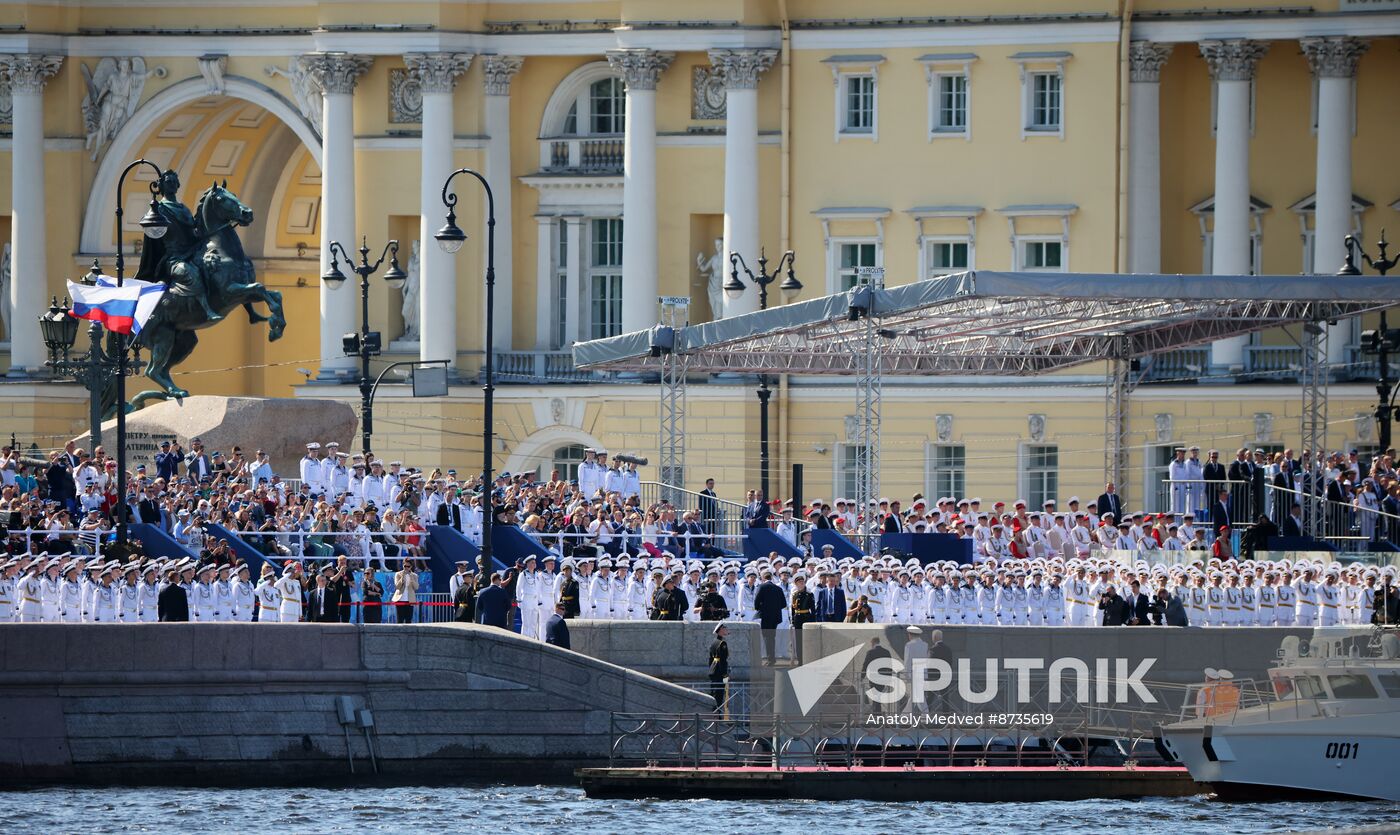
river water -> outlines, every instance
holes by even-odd
[[[722,833],[843,833],[996,832],[1133,833],[1246,833],[1372,826],[1400,822],[1400,804],[1356,802],[1229,804],[1198,797],[1132,801],[1090,801],[1026,804],[886,803],[863,802],[591,800],[576,788],[549,786],[475,786],[323,789],[49,788],[0,793],[0,833],[234,833],[238,835],[340,832],[464,832],[482,829],[507,833],[673,833],[679,835]]]

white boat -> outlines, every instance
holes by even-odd
[[[1330,796],[1400,801],[1400,781],[1394,766],[1400,759],[1400,636],[1391,630],[1318,629],[1309,642],[1292,636],[1284,640],[1277,666],[1268,671],[1268,681],[1219,681],[1190,687],[1182,709],[1183,719],[1160,730],[1165,751],[1186,766],[1195,781],[1207,784],[1222,798],[1272,798],[1302,796]]]

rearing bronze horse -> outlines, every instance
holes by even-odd
[[[280,293],[269,289],[255,280],[253,263],[244,252],[235,228],[250,225],[254,213],[224,185],[214,184],[201,195],[194,212],[197,238],[204,250],[200,265],[210,306],[221,318],[240,305],[246,309],[251,323],[269,322],[268,340],[273,342],[282,336],[286,325]],[[175,385],[170,375],[171,368],[188,358],[198,341],[196,331],[213,325],[198,298],[166,291],[151,317],[144,325],[136,342],[151,351],[145,374],[161,388],[142,392],[133,398],[129,408],[138,408],[149,400],[187,397],[189,392]],[[263,316],[255,312],[253,303],[266,303],[270,315]],[[164,276],[152,276],[152,280],[169,280]]]

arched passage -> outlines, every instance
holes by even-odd
[[[87,202],[80,242],[82,252],[91,254],[111,252],[115,250],[115,230],[112,224],[112,211],[115,205],[117,180],[122,168],[144,151],[157,129],[168,125],[173,114],[188,106],[207,101],[225,105],[232,100],[240,100],[258,106],[290,129],[310,153],[319,170],[321,159],[321,147],[319,137],[297,109],[277,92],[260,83],[239,76],[230,76],[225,79],[225,97],[210,97],[203,79],[191,78],[172,85],[155,94],[133,114],[105,151]],[[199,126],[191,126],[191,131],[197,131]]]
[[[570,446],[579,446],[597,448],[603,445],[594,437],[583,430],[565,426],[551,426],[533,433],[515,445],[502,470],[513,473],[538,469],[546,478],[555,460],[555,452]]]

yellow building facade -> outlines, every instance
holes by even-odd
[[[963,269],[1089,272],[1316,274],[1326,282],[1342,260],[1341,236],[1354,232],[1371,248],[1383,227],[1399,228],[1400,0],[1331,0],[1269,9],[1242,2],[1046,0],[870,0],[615,0],[611,2],[366,2],[247,0],[175,6],[163,0],[0,2],[0,238],[7,246],[0,432],[45,449],[85,427],[85,392],[41,379],[46,352],[34,318],[98,257],[109,274],[117,242],[134,254],[150,178],[138,170],[117,195],[117,173],[138,156],[180,173],[189,205],[212,182],[226,182],[258,218],[241,234],[262,281],[282,294],[290,326],[278,343],[237,315],[209,330],[175,379],[194,394],[357,399],[355,360],[341,356],[341,335],[359,328],[357,289],[323,287],[329,241],[379,248],[395,238],[413,283],[404,293],[372,278],[370,327],[384,334],[383,362],[448,359],[458,381],[444,398],[413,400],[401,385],[381,389],[374,430],[378,455],[469,470],[480,460],[486,213],[482,190],[458,177],[459,222],[471,237],[456,255],[443,254],[430,237],[443,222],[442,181],[455,166],[481,170],[493,187],[496,211],[497,466],[512,471],[567,467],[584,445],[656,456],[660,397],[654,380],[597,377],[572,369],[571,343],[654,325],[658,296],[689,297],[689,322],[758,309],[756,291],[728,301],[719,289],[732,250],[748,261],[792,249],[803,300],[842,291],[877,267],[891,286]],[[1102,488],[1105,429],[1102,368],[1045,380],[998,378],[885,382],[882,491],[1068,497]],[[1128,496],[1149,504],[1173,444],[1287,446],[1299,438],[1296,335],[1277,331],[1145,360],[1130,406]],[[850,493],[852,387],[832,380],[778,379],[770,413],[775,490],[787,492],[790,464],[804,464],[807,496]],[[726,496],[758,483],[758,408],[751,381],[715,379],[689,385],[685,480],[691,488],[714,476]],[[1337,449],[1374,445],[1372,361],[1356,350],[1363,321],[1329,327],[1330,441]],[[126,207],[126,228],[117,230],[112,209]]]

